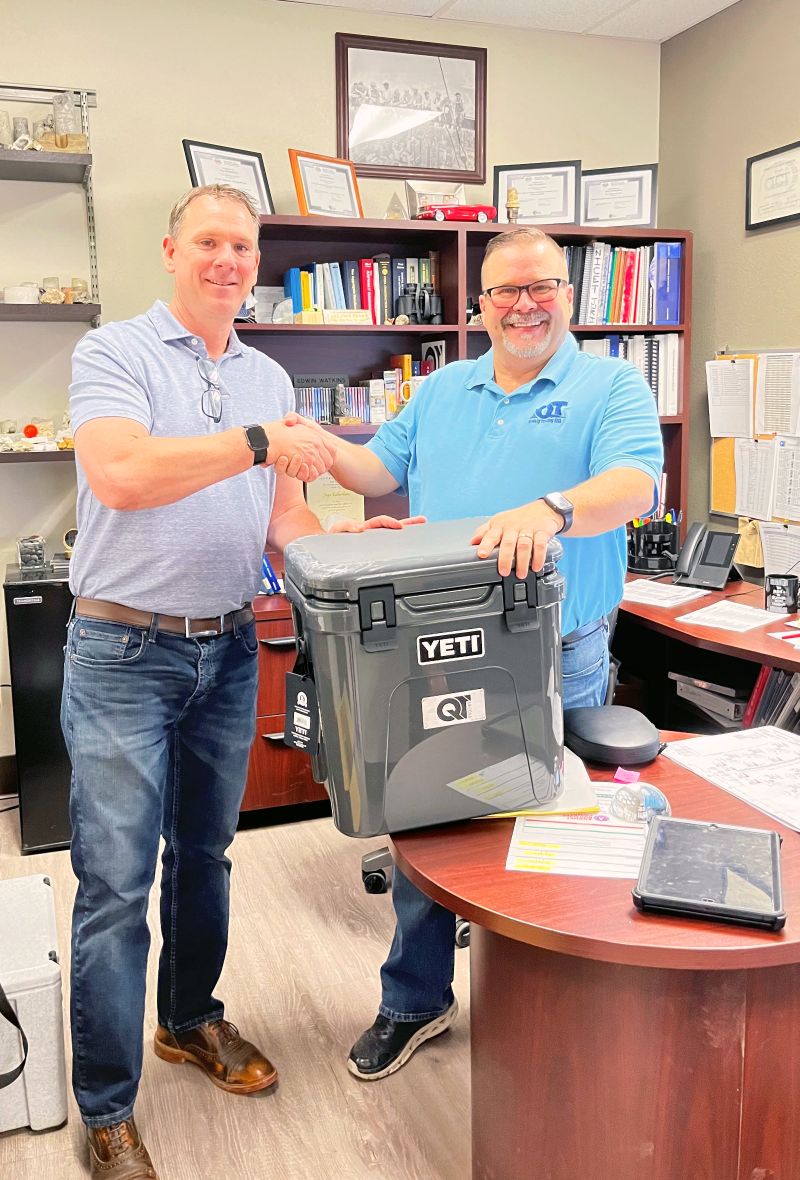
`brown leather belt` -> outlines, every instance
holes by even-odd
[[[75,607],[75,616],[130,625],[149,630],[155,618],[157,629],[191,638],[220,635],[233,629],[251,623],[255,617],[251,607],[244,607],[224,615],[197,619],[145,611],[115,603],[77,597]]]

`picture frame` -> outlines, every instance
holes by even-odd
[[[769,226],[782,225],[800,219],[800,141],[746,158],[745,229],[750,230]]]
[[[275,211],[262,155],[258,152],[197,141],[183,139],[182,144],[193,188],[220,183],[229,184],[243,191],[252,199],[261,215],[272,215]]]
[[[581,160],[538,162],[526,164],[498,165],[494,167],[493,203],[497,209],[497,223],[508,223],[507,196],[509,188],[516,188],[520,200],[516,224],[553,225],[578,224],[581,183]]]
[[[288,150],[300,213],[305,216],[323,216],[355,219],[364,217],[357,181],[355,165],[350,160],[322,155],[290,148]]]
[[[373,177],[447,180],[483,184],[486,177],[486,73],[487,53],[486,48],[336,33],[337,152],[353,161],[360,176]]]
[[[582,170],[581,181],[580,224],[586,227],[633,226],[654,227],[656,222],[657,163],[613,168]]]
[[[459,182],[413,181],[406,180],[405,189],[408,217],[414,219],[422,206],[426,204],[451,204],[456,205],[466,203],[465,186]]]

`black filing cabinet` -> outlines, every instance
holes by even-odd
[[[6,570],[4,589],[9,651],[20,808],[21,847],[24,854],[67,847],[70,840],[68,802],[71,768],[60,725],[60,706],[63,677],[63,651],[72,602],[67,573],[21,570],[19,566],[9,565]]]

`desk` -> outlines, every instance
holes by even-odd
[[[504,867],[513,821],[488,820],[401,835],[392,840],[398,865],[427,895],[471,921],[472,1180],[796,1180],[800,1172],[800,1121],[795,1115],[800,1099],[800,835],[783,828],[782,861],[787,925],[778,935],[710,923],[639,915],[630,899],[631,881],[507,872]],[[643,769],[643,778],[665,789],[675,815],[755,826],[775,826],[768,817],[662,757]],[[612,778],[605,770],[591,772],[596,780]]]
[[[725,589],[670,609],[622,601],[612,646],[625,672],[632,673],[644,681],[646,698],[642,708],[658,726],[667,727],[685,723],[686,714],[676,710],[675,685],[667,679],[667,670],[683,672],[719,683],[752,687],[761,664],[800,672],[800,652],[781,640],[771,639],[768,632],[782,629],[783,619],[744,633],[689,625],[679,622],[679,617],[699,608],[730,598],[741,604],[764,608],[764,589],[741,582],[730,582]]]

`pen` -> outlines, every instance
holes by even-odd
[[[275,594],[282,592],[278,579],[272,566],[265,552],[262,558],[262,581],[264,586],[268,593]]]

